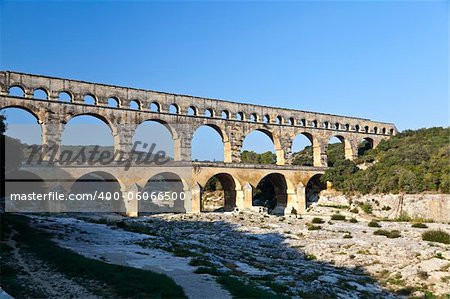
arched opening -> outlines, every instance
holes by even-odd
[[[305,194],[306,198],[306,206],[308,207],[319,200],[321,191],[326,189],[326,183],[321,180],[322,174],[316,174],[310,178],[306,186]]]
[[[239,121],[243,121],[245,120],[244,113],[242,112],[238,112],[236,115],[236,119]]]
[[[86,114],[76,116],[71,119],[64,126],[61,138],[60,159],[62,163],[71,163],[78,162],[83,163],[99,161],[100,157],[102,156],[102,163],[109,163],[114,158],[114,141],[113,132],[107,121],[100,116]],[[89,131],[89,135],[85,133]],[[95,152],[94,155],[90,153]]]
[[[275,164],[277,161],[277,157],[274,150],[274,145],[273,138],[270,132],[261,130],[255,130],[246,136],[243,142],[240,158],[241,158],[241,163],[256,164]]]
[[[63,92],[60,92],[58,96],[58,100],[61,102],[65,102],[69,103],[72,102],[72,98],[71,94],[67,93],[69,92],[61,91]]]
[[[282,124],[283,122],[283,117],[281,116],[277,116],[276,121],[277,124]]]
[[[132,100],[130,103],[130,109],[135,110],[139,110],[141,109],[141,105],[139,101],[137,100]]]
[[[382,128],[382,134],[385,135],[386,135],[386,128]]]
[[[24,89],[22,87],[14,85],[15,86],[11,86],[8,90],[8,94],[9,96],[20,97],[24,97],[25,95]]]
[[[329,123],[330,122],[326,121],[324,122],[323,123],[323,128],[328,129],[329,129]]]
[[[220,173],[211,177],[202,189],[201,200],[201,211],[209,212],[226,211],[232,211],[236,206],[236,185],[234,180],[232,176],[228,174],[224,173]]]
[[[378,129],[379,128],[375,127],[374,127],[373,131],[374,129],[374,134],[378,134]]]
[[[119,100],[117,98],[111,97],[112,98],[108,98],[107,102],[107,106],[111,108],[119,108]]]
[[[345,130],[348,131],[350,130],[350,125],[349,124],[345,124]]]
[[[258,120],[258,117],[256,113],[252,113],[250,116],[250,121],[255,122],[259,121]]]
[[[394,135],[395,132],[394,129],[390,129],[390,135]]]
[[[273,173],[268,175],[261,179],[256,188],[253,189],[252,200],[252,206],[263,206],[267,208],[270,213],[283,214],[285,209],[287,205],[287,185],[285,177],[282,175],[277,173]]]
[[[265,116],[264,114],[264,121],[263,119],[264,123],[270,123],[270,116],[266,114]]]
[[[358,156],[362,156],[363,155],[367,152],[374,148],[374,142],[372,138],[366,137],[365,139],[364,137],[358,145]]]
[[[292,145],[292,164],[294,165],[309,166],[313,166],[313,136],[308,133],[301,133],[296,136],[293,140]]]
[[[197,113],[198,111],[196,107],[192,106],[191,106],[188,108],[187,115],[194,116],[199,114]]]
[[[329,167],[333,167],[336,162],[340,160],[344,160],[345,158],[345,147],[344,143],[345,141],[343,137],[341,136],[335,136],[331,137],[328,143],[327,150],[327,162]]]
[[[174,144],[172,131],[167,124],[159,120],[148,120],[139,124],[134,133],[132,140],[133,147],[135,148],[134,157],[141,161],[145,161],[147,157],[150,159],[157,153],[164,154],[168,158],[174,158]]]
[[[206,108],[204,115],[207,117],[214,117],[215,115],[214,109],[210,108],[208,108],[207,110]]]
[[[177,174],[169,172],[163,172],[151,177],[147,182],[142,191],[143,196],[148,196],[148,200],[140,200],[138,210],[140,215],[151,213],[162,213],[166,212],[177,213],[182,213],[186,212],[184,205],[185,196],[183,183],[181,179]]]
[[[355,131],[358,132],[360,131],[360,126],[359,125],[355,125]]]
[[[175,104],[171,104],[169,107],[169,113],[172,114],[179,114],[179,106]]]
[[[306,119],[302,118],[303,119],[300,119],[299,125],[302,126],[306,126]]]
[[[83,100],[84,102],[84,104],[91,105],[96,105],[97,102],[94,96],[89,94],[87,95],[85,95]]]
[[[340,124],[339,123],[335,123],[335,128],[336,130],[340,130]]]
[[[228,110],[225,110],[221,112],[221,118],[224,119],[229,119],[230,114]]]
[[[367,133],[369,133],[369,127],[367,126],[364,127],[364,132]]]
[[[69,203],[77,206],[76,209],[80,212],[108,212],[125,213],[126,211],[125,204],[122,198],[122,194],[121,187],[117,179],[112,174],[101,171],[96,171],[85,174],[75,181],[70,189],[70,193],[77,197],[86,196],[87,194],[91,197],[96,199],[93,201],[76,201]]]
[[[151,112],[154,112],[159,113],[161,110],[160,104],[157,102],[153,102],[151,103],[149,108]]]
[[[290,119],[289,117],[289,125],[294,126],[295,124],[295,119],[291,117]]]
[[[192,157],[193,161],[209,161],[213,162],[224,161],[224,146],[222,134],[221,130],[217,127],[212,125],[203,125],[196,130],[193,136],[192,143]],[[204,145],[207,144],[207,146]]]
[[[46,91],[44,89],[40,88],[36,89],[35,89],[33,94],[33,98],[35,99],[46,100],[48,99],[48,95]]]
[[[318,127],[318,123],[317,120],[314,120],[311,122],[312,126],[312,127],[317,128]]]

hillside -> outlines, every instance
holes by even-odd
[[[333,181],[334,188],[345,193],[360,193],[364,194],[373,193],[418,193],[427,191],[445,193],[450,193],[450,128],[435,127],[427,129],[413,130],[407,130],[387,140],[381,142],[376,149],[367,151],[355,161],[339,160],[334,163],[334,167],[325,172],[322,180]],[[376,162],[365,170],[358,169],[357,164],[364,162]]]

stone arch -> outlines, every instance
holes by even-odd
[[[318,143],[313,136],[313,135],[307,132],[302,131],[292,136],[291,152],[293,153],[292,160],[292,165],[314,166],[314,146]],[[309,140],[309,145],[308,143]]]
[[[295,124],[295,119],[292,117],[290,117],[289,120],[289,125],[294,126]]]
[[[190,105],[192,106],[189,106],[187,111],[187,115],[196,116],[198,115],[198,108],[194,106]]]
[[[125,188],[121,181],[112,174],[104,171],[91,171],[93,172],[88,172],[82,175],[77,179],[74,182],[70,187],[69,193],[74,194],[96,194],[97,198],[94,203],[89,201],[84,202],[80,201],[77,205],[77,208],[81,209],[80,212],[86,211],[91,212],[95,211],[100,212],[111,212],[126,213],[126,208],[125,203],[122,197],[122,192]],[[111,200],[104,200],[109,197]],[[104,197],[103,201],[100,196]]]
[[[142,103],[137,99],[133,99],[135,100],[131,100],[129,104],[129,108],[133,110],[141,110],[142,107]]]
[[[243,146],[246,139],[246,138],[256,131],[260,132],[264,134],[269,138],[273,145],[273,147],[277,157],[277,164],[280,165],[284,165],[284,151],[281,145],[281,142],[278,136],[267,129],[261,128],[250,129],[246,134],[243,135],[242,140],[242,142]]]
[[[326,183],[321,181],[322,174],[314,174],[308,181],[306,185],[305,195],[306,197],[306,205],[307,207],[316,202],[319,200],[321,191],[326,189]]]
[[[250,121],[253,122],[258,122],[259,118],[258,120],[258,114],[256,113],[251,113],[250,117]]]
[[[285,208],[287,207],[288,199],[288,189],[292,188],[283,174],[277,173],[270,173],[265,176],[261,179],[253,190],[252,199],[252,206],[263,206],[267,207],[269,211],[278,214],[284,214]]]
[[[156,101],[152,101],[149,105],[149,110],[152,112],[160,113],[161,111],[161,105],[160,103]]]
[[[354,153],[354,148],[353,150],[352,144],[349,140],[342,135],[332,135],[328,140],[327,149],[328,151],[328,145],[330,144],[330,140],[334,137],[336,138],[342,143],[343,147],[343,158],[351,160],[355,157],[356,153]]]
[[[204,115],[205,117],[214,118],[216,115],[216,113],[214,109],[212,108],[208,108],[206,109],[205,110]]]
[[[83,95],[83,103],[87,105],[97,105],[98,103],[98,99],[94,94],[90,93]],[[92,104],[91,102],[92,100]]]
[[[240,121],[244,121],[246,120],[245,115],[243,112],[237,112],[236,115],[236,120]]]
[[[42,118],[42,114],[40,112],[39,108],[34,105],[26,105],[24,102],[24,105],[18,105],[16,104],[12,105],[8,105],[0,108],[0,111],[5,110],[9,108],[14,108],[18,109],[23,110],[31,114],[36,120],[38,124],[42,124],[43,120]]]
[[[269,122],[270,124],[270,115],[266,114],[265,114],[263,118],[263,122],[268,124]]]
[[[230,174],[221,172],[215,174],[208,178],[202,189],[201,198],[201,211],[230,211],[236,209],[236,204],[237,190],[241,190],[241,187],[238,181]],[[218,199],[219,200],[214,200],[214,196]]]
[[[33,90],[33,99],[48,100],[49,98],[49,93],[47,89],[42,87],[38,87]]]
[[[106,105],[111,108],[120,108],[121,106],[121,102],[119,98],[115,96],[110,96],[112,97],[108,97],[105,104]]]
[[[224,119],[229,119],[230,117],[230,112],[227,110],[222,110],[221,113],[221,118]]]
[[[195,137],[195,132],[196,134],[197,130],[203,127],[208,127],[214,130],[219,136],[221,138],[221,142],[223,147],[223,161],[226,162],[231,162],[231,144],[229,140],[228,134],[220,127],[218,125],[212,124],[202,124],[196,127],[195,128],[194,133],[192,139],[192,148],[194,152],[194,150],[195,145],[193,144],[197,141]],[[191,153],[194,154],[193,152]]]
[[[69,91],[65,90],[61,90],[57,93],[58,95],[58,96],[57,100],[61,102],[66,102],[70,103],[73,102],[74,97],[72,93]]]
[[[174,103],[170,104],[168,111],[171,114],[178,114],[180,113],[180,109],[179,105],[175,104],[177,103]]]
[[[8,88],[8,95],[10,96],[25,97],[25,93],[26,89],[23,85],[15,83],[13,84],[11,84]]]
[[[363,137],[360,141],[357,148],[357,156],[362,156],[363,154],[369,150],[374,149],[375,145],[375,140],[370,137]]]
[[[175,148],[175,142],[178,138],[177,131],[167,122],[158,118],[145,118],[137,124],[132,136],[131,141],[134,147],[135,142],[141,142],[141,144],[136,144],[135,150],[141,152],[148,153],[153,148],[152,154],[155,155],[159,150],[165,152],[166,156],[171,156],[173,159]],[[157,125],[157,127],[150,127],[153,125]]]
[[[143,194],[148,194],[149,200],[140,201],[138,210],[140,214],[164,212],[172,212],[179,213],[186,212],[184,204],[184,196],[186,196],[184,192],[189,189],[189,188],[185,181],[177,174],[173,172],[162,172],[154,175],[148,179],[142,190]],[[168,194],[168,199],[160,200],[158,198],[159,194]],[[157,200],[151,200],[152,196]]]

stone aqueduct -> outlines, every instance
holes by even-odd
[[[323,173],[327,166],[327,148],[330,138],[337,137],[344,143],[345,157],[352,160],[357,156],[358,144],[364,139],[369,140],[375,148],[381,140],[396,134],[397,130],[393,124],[373,121],[366,119],[263,106],[132,88],[123,87],[65,79],[5,71],[0,73],[0,109],[12,107],[26,110],[34,115],[42,128],[43,160],[49,159],[49,153],[45,153],[45,146],[60,147],[62,133],[66,123],[73,118],[80,115],[91,115],[104,121],[110,128],[114,137],[114,149],[127,153],[131,152],[133,135],[138,125],[147,120],[157,121],[165,126],[172,135],[174,146],[174,162],[164,167],[133,167],[125,172],[123,168],[112,165],[95,167],[96,171],[100,171],[111,174],[119,183],[122,192],[135,192],[144,185],[148,179],[160,172],[170,172],[170,168],[182,166],[184,170],[189,169],[189,174],[181,178],[184,191],[190,194],[191,201],[185,211],[198,213],[201,209],[201,189],[212,176],[222,177],[225,189],[230,189],[234,198],[235,206],[241,209],[252,207],[252,191],[265,176],[273,177],[277,197],[285,199],[281,206],[287,213],[294,208],[300,212],[304,212],[306,207],[305,189],[310,179],[317,174]],[[191,143],[195,130],[202,126],[209,126],[218,132],[222,139],[224,150],[224,162],[192,162],[191,153]],[[240,155],[244,137],[256,130],[265,133],[273,142],[277,158],[277,165],[250,165],[240,163]],[[292,142],[299,133],[304,135],[312,142],[314,166],[291,166]],[[60,169],[75,179],[92,171],[92,166],[68,166],[61,165]],[[41,164],[24,166],[30,171],[45,179],[54,179],[55,173]],[[138,205],[128,201],[125,205],[128,215],[138,215]],[[35,90],[42,90],[47,95],[47,99],[34,99]],[[19,87],[23,92],[23,96],[12,96],[9,91],[14,87]],[[59,95],[63,92],[70,95],[70,102],[59,101]],[[95,98],[95,104],[86,104],[84,100],[86,95]],[[117,102],[117,107],[109,107],[107,101],[112,98]],[[157,107],[156,111],[151,111],[150,106]],[[135,108],[131,108],[132,102]]]

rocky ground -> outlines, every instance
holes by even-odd
[[[83,221],[76,221],[52,217],[52,223],[44,217],[39,217],[40,226],[53,232],[57,241],[63,246],[72,248],[82,254],[115,263],[125,263],[130,266],[151,269],[169,275],[179,284],[190,275],[190,280],[185,281],[183,288],[190,297],[199,297],[194,290],[204,288],[219,292],[223,298],[229,297],[226,283],[222,290],[214,280],[230,276],[249,286],[256,286],[276,295],[302,298],[307,297],[369,298],[378,297],[421,297],[432,294],[444,297],[450,293],[450,245],[423,241],[420,236],[426,229],[412,227],[410,222],[379,222],[381,228],[369,227],[370,216],[351,213],[339,207],[315,207],[308,215],[283,217],[257,213],[232,212],[226,213],[178,214],[162,214],[131,219],[113,215],[82,216]],[[398,230],[401,237],[393,238],[373,234],[378,229]],[[450,224],[427,223],[428,229],[440,229],[450,233]],[[337,214],[345,216],[347,220],[331,220],[329,215]],[[125,258],[117,252],[129,252]],[[323,223],[312,223],[321,221],[312,218],[321,218]],[[189,285],[197,286],[190,290]],[[55,219],[61,225],[55,225]],[[109,246],[103,246],[107,240]]]

